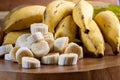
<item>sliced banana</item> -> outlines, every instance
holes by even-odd
[[[22,57],[28,57],[26,56],[33,57],[33,52],[32,54],[31,50],[26,47],[22,47],[18,49],[16,53],[16,59],[19,64],[23,63],[22,62]]]
[[[32,34],[33,34],[37,32],[42,32],[40,33],[44,34],[48,33],[48,25],[41,23],[33,23],[32,25],[31,23],[30,30]]]
[[[16,62],[16,54],[17,50],[21,47],[16,47],[12,48],[10,52],[9,51],[9,55],[11,56],[11,61],[12,61]]]
[[[57,38],[54,42],[54,51],[58,52],[63,53],[68,44],[69,40],[69,38],[67,37],[59,37],[61,38]]]
[[[59,53],[51,53],[47,55],[42,57],[41,60],[42,63],[45,64],[58,64],[59,57]]]
[[[49,32],[43,35],[44,37],[44,39],[50,39],[48,38],[54,39],[53,33]]]
[[[18,47],[26,47],[30,48],[31,45],[32,44],[27,41],[27,38],[31,35],[27,33],[28,34],[23,34],[17,38],[15,46]]]
[[[4,45],[0,46],[0,56],[4,56],[2,55],[9,53],[12,48],[13,48],[12,44],[6,44],[8,45]]]
[[[78,59],[84,58],[83,57],[83,48],[75,43],[71,42],[71,44],[70,42],[66,48],[64,53],[74,53],[78,54]]]
[[[40,66],[40,61],[38,59],[31,57],[22,57],[22,68],[39,68]]]
[[[71,53],[67,54],[61,54],[59,57],[58,65],[73,65],[77,64],[78,55],[74,53]]]
[[[37,32],[33,34],[28,37],[27,40],[29,43],[32,43],[40,41],[44,39],[43,34],[41,32]]]
[[[41,42],[34,43],[31,45],[31,49],[36,58],[40,58],[45,55],[48,54],[48,53],[50,49],[48,43],[45,41],[39,41]]]
[[[48,43],[50,50],[51,53],[54,49],[54,39],[50,38],[44,40]]]
[[[4,59],[7,60],[11,60],[10,54],[5,54]]]

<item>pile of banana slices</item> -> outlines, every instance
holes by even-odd
[[[22,65],[22,68],[36,68],[40,67],[40,64],[49,64],[54,65],[52,64],[59,65],[72,65],[77,64],[77,60],[83,58],[83,52],[82,47],[76,44],[77,43],[70,42],[69,44],[69,38],[67,37],[63,37],[57,38],[55,41],[53,34],[54,33],[48,32],[48,25],[41,23],[33,23],[35,24],[31,24],[30,28],[31,34],[29,33],[23,34],[17,38],[16,42],[15,47],[11,46],[13,45],[11,44],[4,45],[0,47],[0,56],[5,55],[4,58],[5,60],[9,60],[17,63]]]

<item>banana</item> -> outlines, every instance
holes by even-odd
[[[22,68],[29,68],[27,69],[32,68],[39,68],[40,66],[40,61],[38,59],[31,57],[22,57]]]
[[[48,25],[41,23],[34,23],[30,25],[30,30],[32,35],[33,34],[37,32],[42,32],[40,33],[44,34],[48,33]]]
[[[31,50],[26,47],[22,47],[18,49],[16,53],[16,59],[19,64],[23,63],[22,62],[22,57],[28,57],[26,56],[30,57],[34,57],[33,52],[32,54]]]
[[[61,20],[56,29],[55,36],[55,38],[57,38],[65,36],[69,37],[69,41],[72,42],[74,41],[77,34],[77,26],[73,20],[72,16],[70,15],[67,16]]]
[[[11,49],[9,53],[10,57],[11,57],[11,61],[16,62],[16,53],[20,47],[15,47]]]
[[[48,4],[48,6],[47,6],[45,11],[44,14],[43,19],[43,23],[47,24],[48,26],[49,32],[55,33],[54,32],[54,30],[59,22],[66,16],[70,14],[72,14],[73,6],[74,8],[75,3],[67,1],[61,0],[58,0],[54,1]]]
[[[58,52],[63,53],[67,46],[69,41],[69,38],[67,37],[59,37],[61,38],[57,38],[54,42],[54,51]]]
[[[17,38],[23,34],[26,34],[31,32],[28,30],[24,30],[22,31],[16,31],[7,33],[4,38],[3,43],[4,44],[11,44],[15,45]]]
[[[50,38],[48,38],[44,40],[48,43],[50,50],[51,53],[54,49],[54,39]]]
[[[8,54],[13,47],[12,44],[6,44],[8,45],[4,45],[0,46],[0,56],[3,56],[4,54]]]
[[[49,54],[42,57],[41,59],[41,63],[46,64],[58,64],[59,57],[59,53],[49,53]]]
[[[99,13],[95,16],[95,20],[97,24],[98,24],[101,31],[105,39],[105,40],[112,48],[113,53],[116,55],[118,54],[120,50],[119,51],[120,44],[120,40],[119,42],[120,36],[120,24],[118,19],[116,15],[111,11],[104,11]]]
[[[4,59],[5,60],[11,60],[10,54],[5,54]]]
[[[47,42],[43,40],[44,41],[36,42],[38,43],[34,43],[31,45],[31,49],[35,57],[39,59],[43,56],[47,54],[48,54],[48,53],[50,50],[49,46]]]
[[[49,32],[45,34],[43,34],[45,40],[46,39],[54,39],[53,33]]]
[[[74,53],[70,53],[68,54],[62,54],[59,56],[58,65],[73,65],[77,64],[78,56],[78,55]]]
[[[80,31],[80,35],[82,40],[83,45],[87,50],[89,53],[93,53],[89,55],[93,55],[97,57],[103,57],[104,56],[105,44],[103,36],[98,26],[93,19],[89,24],[89,26],[90,32],[88,34],[84,33],[81,29]]]
[[[29,28],[30,24],[35,23],[41,22],[42,20],[43,14],[45,10],[46,7],[44,6],[36,5],[32,5],[30,6],[26,6],[19,9],[17,9],[9,15],[8,13],[8,18],[6,18],[4,30],[5,32],[6,33],[17,30],[23,30]]]
[[[80,28],[82,30],[84,31],[82,32],[88,33],[90,30],[88,25],[91,20],[92,20],[93,14],[93,8],[91,4],[86,1],[82,0],[78,2],[73,9],[73,18],[75,22]]]
[[[84,58],[83,57],[83,48],[75,43],[71,42],[72,43],[69,43],[64,52],[65,53],[74,53],[78,54],[78,59]]]
[[[41,32],[37,32],[33,34],[28,37],[27,36],[27,41],[30,43],[38,42],[44,40],[43,34]]]
[[[17,38],[15,46],[18,47],[26,47],[30,48],[31,44],[31,43],[27,41],[27,38],[31,35],[27,33],[25,34],[23,34]]]

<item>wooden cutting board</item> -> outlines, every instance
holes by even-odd
[[[116,80],[120,79],[120,75],[119,77],[120,71],[120,55],[116,56],[113,55],[111,51],[111,49],[107,44],[106,46],[106,50],[105,52],[106,56],[102,58],[85,58],[78,61],[77,65],[70,66],[66,66],[50,65],[41,65],[41,67],[37,69],[22,69],[21,66],[16,63],[10,61],[6,61],[2,58],[0,58],[0,80],[2,79],[3,80]],[[0,12],[0,24],[2,25],[4,17],[8,12]]]

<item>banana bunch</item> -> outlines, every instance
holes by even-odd
[[[93,8],[91,4],[86,1],[82,0],[80,2],[76,4],[76,5],[73,9],[73,18],[75,22],[80,28],[79,30],[81,38],[83,45],[87,50],[88,52],[93,54],[97,57],[101,57],[104,56],[105,44],[101,31],[100,32],[99,28],[93,19],[92,20],[93,14]]]

